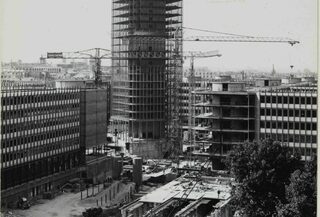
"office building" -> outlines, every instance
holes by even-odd
[[[160,140],[166,137],[166,125],[169,118],[171,109],[169,100],[173,90],[171,88],[171,80],[175,73],[181,73],[180,77],[182,78],[182,59],[173,60],[174,48],[175,46],[180,53],[182,49],[181,33],[182,21],[182,0],[113,0],[112,43],[112,53],[113,57],[112,61],[113,73],[112,77],[113,87],[112,94],[113,112],[112,121],[114,128],[125,132],[133,144],[135,139],[149,140]],[[177,36],[177,40],[173,40],[174,36]],[[152,141],[147,141],[150,145]]]
[[[292,153],[298,152],[301,153],[303,159],[310,159],[311,156],[316,154],[317,150],[317,89],[315,86],[297,85],[295,86],[287,87],[283,87],[261,91],[259,93],[259,107],[260,127],[259,125],[260,133],[260,139],[271,138],[276,141],[280,141],[284,145],[288,146]]]
[[[36,197],[42,194],[43,192],[54,191],[60,188],[63,183],[72,178],[78,177],[78,171],[81,166],[85,164],[85,147],[80,142],[80,89],[2,89],[1,94],[1,194],[3,206],[16,204],[10,204],[10,202],[17,201],[19,197]]]

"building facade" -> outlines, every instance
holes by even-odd
[[[303,159],[310,159],[311,156],[316,154],[317,150],[317,91],[316,87],[298,86],[293,87],[281,88],[262,91],[259,92],[260,110],[259,108],[260,124],[260,139],[271,138],[276,141],[279,141],[285,145],[288,146],[292,153],[299,152],[302,156]]]
[[[85,164],[85,149],[80,142],[80,89],[2,89],[1,99],[1,191],[2,203],[8,203],[3,205],[13,205],[9,203],[18,200],[19,197],[36,197],[44,192],[55,191],[64,183],[68,180],[77,177],[79,167]]]
[[[230,82],[214,82],[212,86],[211,90],[199,91],[195,91],[194,94],[201,97],[200,101],[193,106],[200,108],[200,112],[195,114],[194,119],[194,137],[195,144],[202,149],[203,154],[219,156],[225,156],[232,146],[247,141],[252,141],[255,139],[256,125],[255,121],[256,117],[255,107],[256,105],[256,97],[255,93],[247,92],[244,88],[244,83]]]
[[[174,45],[180,53],[182,48],[182,37],[172,40],[177,33],[181,34],[182,20],[182,0],[113,0],[112,43],[112,52],[113,56],[112,63],[113,71],[112,110],[113,112],[112,121],[116,128],[120,125],[127,125],[121,128],[126,131],[128,136],[134,139],[146,139],[157,140],[165,137],[166,123],[169,117],[170,109],[168,101],[172,93],[170,82],[175,73],[180,72],[182,78],[182,59],[173,60],[173,51]]]

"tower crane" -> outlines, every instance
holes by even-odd
[[[48,52],[47,55],[46,59],[86,59],[93,60],[95,61],[95,65],[93,70],[94,72],[95,79],[95,83],[96,87],[100,86],[102,82],[101,75],[102,75],[101,68],[101,60],[104,59],[112,59],[110,50],[105,49],[101,48],[91,48],[93,49],[81,50],[83,51],[67,52]]]

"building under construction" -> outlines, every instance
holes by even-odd
[[[201,147],[203,152],[198,155],[211,156],[215,165],[214,166],[218,169],[223,168],[223,165],[219,165],[222,156],[226,156],[227,152],[230,151],[233,145],[239,144],[245,141],[253,141],[256,137],[256,111],[256,96],[254,92],[249,92],[245,90],[245,83],[237,82],[213,82],[210,90],[205,90],[195,91],[193,94],[201,96],[201,100],[194,105],[196,108],[200,108],[200,113],[195,114],[193,127],[194,137],[194,143]],[[216,156],[218,160],[214,161],[214,156]]]
[[[125,132],[126,140],[132,142],[139,140],[139,142],[148,140],[148,147],[154,141],[159,141],[166,138],[169,124],[167,120],[172,120],[172,100],[175,93],[174,76],[182,77],[182,62],[181,58],[182,44],[182,0],[113,0],[112,43],[113,91],[112,89],[113,101],[112,107],[113,115],[111,121],[117,132]]]

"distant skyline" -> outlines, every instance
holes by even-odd
[[[250,43],[186,42],[183,50],[198,50],[202,51],[219,50],[223,55],[219,58],[201,59],[195,61],[195,67],[207,67],[214,71],[252,69],[271,72],[273,63],[277,72],[290,72],[290,65],[294,65],[294,71],[308,69],[316,72],[317,62],[317,0],[312,0],[184,0],[184,26],[190,27],[244,35],[259,36],[287,37],[301,41],[301,43],[292,47],[288,44],[268,43]],[[97,47],[111,49],[111,0],[0,0],[0,36],[1,60],[7,62],[11,60],[16,61],[20,59],[25,62],[34,62],[39,61],[39,57],[51,51],[74,51]],[[185,30],[184,35],[204,35],[203,33],[195,31]],[[189,67],[188,59],[184,66]]]

